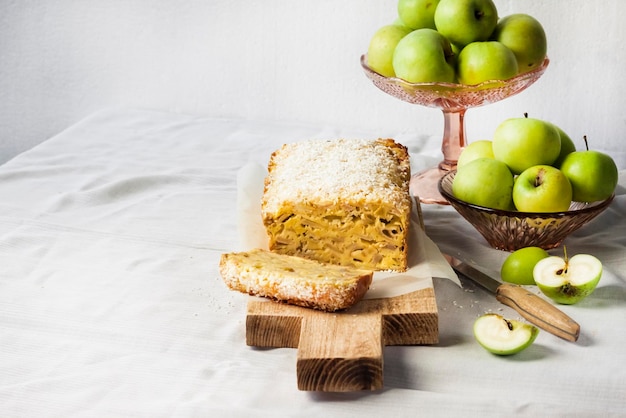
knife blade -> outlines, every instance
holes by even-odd
[[[512,308],[530,322],[542,329],[565,340],[573,342],[577,341],[580,333],[580,325],[553,305],[535,294],[520,286],[507,283],[502,283],[467,263],[449,255],[444,255],[451,266],[457,273],[470,279],[487,290],[495,294],[497,301]]]

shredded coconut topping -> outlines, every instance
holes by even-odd
[[[317,205],[334,204],[338,202],[348,203],[352,201],[367,202],[396,201],[404,199],[409,168],[408,160],[400,163],[397,151],[389,147],[390,143],[398,147],[403,147],[390,140],[339,139],[335,140],[309,140],[285,145],[272,156],[270,173],[265,186],[272,191],[266,202],[265,211],[272,212],[285,202],[313,202]]]

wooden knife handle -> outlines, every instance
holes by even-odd
[[[553,305],[537,295],[530,292],[521,286],[509,284],[502,284],[497,288],[496,295],[497,300],[506,305],[514,309],[530,322],[542,329],[568,341],[576,341],[580,333],[580,325]]]

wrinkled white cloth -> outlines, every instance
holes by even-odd
[[[296,349],[255,349],[245,345],[246,296],[226,289],[216,267],[221,253],[238,249],[237,173],[248,163],[266,164],[270,154],[284,143],[309,138],[376,137],[375,133],[313,125],[207,118],[146,110],[112,109],[98,112],[0,167],[0,415],[10,417],[100,417],[401,416],[471,416],[622,415],[625,409],[626,311],[626,178],[622,169],[618,196],[606,212],[567,239],[568,253],[588,252],[600,257],[606,270],[596,292],[580,304],[561,308],[582,325],[580,341],[571,344],[542,331],[531,348],[513,357],[496,357],[483,350],[473,339],[471,325],[479,314],[492,310],[517,318],[518,314],[496,302],[493,296],[463,280],[463,289],[448,280],[433,280],[439,312],[440,343],[430,346],[385,348],[384,391],[342,394],[301,392],[296,389]],[[496,276],[506,253],[490,249],[480,235],[450,207],[422,205],[427,236],[444,251],[474,262]],[[395,138],[409,147],[416,170],[439,161],[440,138],[396,133]]]

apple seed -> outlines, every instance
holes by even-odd
[[[501,318],[506,322],[508,329],[512,331],[513,329],[513,325],[510,321],[505,318]]]

